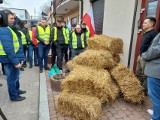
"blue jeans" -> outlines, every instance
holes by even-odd
[[[71,52],[71,59],[72,59],[76,56],[80,54],[80,53],[84,51],[84,49],[72,49]]]
[[[19,95],[19,86],[20,88],[19,80],[19,76],[20,72],[19,69],[15,68],[15,66],[14,65],[10,63],[8,63],[4,64],[4,66],[5,74],[7,78],[8,91],[10,99],[12,100],[16,99]]]
[[[33,66],[33,51],[34,53],[34,65],[37,65],[38,64],[37,60],[38,60],[37,56],[38,58],[37,52],[37,48],[33,45],[28,45],[29,49],[28,47],[29,55],[29,60],[30,66]]]
[[[155,120],[160,120],[160,79],[149,77],[147,77],[148,87],[148,93],[150,97],[153,107],[153,114],[152,119]]]
[[[42,69],[43,69],[43,58],[44,60],[44,67],[48,67],[48,54],[50,49],[50,45],[46,45],[42,43],[39,43],[38,46],[38,58],[39,68]]]

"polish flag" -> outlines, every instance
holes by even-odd
[[[95,28],[93,15],[93,11],[92,6],[91,6],[87,13],[83,16],[82,20],[84,23],[85,21],[90,31],[90,35],[91,37],[94,36],[95,32]]]

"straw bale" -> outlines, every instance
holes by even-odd
[[[75,61],[74,60],[73,58],[72,60],[68,61],[66,65],[69,70],[72,71],[76,65]],[[77,57],[77,56],[76,55],[76,57]]]
[[[124,99],[130,102],[135,103],[139,103],[139,104],[143,102],[145,97],[144,96],[143,88],[142,87],[139,81],[135,76],[133,72],[132,72],[126,67],[124,65],[118,64],[118,65],[114,67],[111,71],[111,74],[114,79],[115,79],[117,83],[120,88],[120,89],[124,96]]]
[[[88,49],[99,50],[108,50],[113,54],[119,54],[123,53],[123,40],[119,38],[114,38],[109,36],[103,35],[95,35],[94,37],[90,37],[88,40]]]
[[[113,58],[116,63],[119,63],[120,61],[120,56],[118,55],[113,55]]]
[[[85,51],[76,57],[75,56],[74,60],[76,63],[77,64],[86,66],[91,67],[98,68],[96,69],[109,68],[107,69],[111,68],[116,65],[116,63],[113,58],[112,54],[108,51],[100,50],[101,51],[91,50],[87,50]]]
[[[61,85],[61,89],[64,91],[80,94],[85,95],[95,96],[99,98],[103,102],[112,103],[110,102],[114,101],[114,96],[112,95],[112,91],[111,91],[109,82],[111,79],[109,74],[108,71],[107,71],[103,69],[94,69],[89,67],[81,66],[77,66],[62,82]]]
[[[120,92],[120,90],[118,86],[114,80],[112,79],[110,82],[110,86],[112,93],[113,101],[115,101],[118,96]]]
[[[58,100],[58,111],[62,114],[67,116],[76,118],[76,120],[98,120],[99,117],[100,119],[102,112],[101,106],[101,102],[97,97],[93,97],[85,95],[81,95],[73,93],[69,93],[63,92],[59,95]]]

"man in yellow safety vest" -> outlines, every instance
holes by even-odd
[[[84,51],[84,47],[85,49],[87,45],[86,38],[86,34],[82,32],[81,26],[78,24],[77,26],[76,24],[75,31],[71,33],[70,38],[69,46],[70,46],[72,53],[71,51],[72,54],[71,55],[72,60],[74,56],[75,58],[75,56],[80,54],[80,53]]]
[[[41,21],[41,23],[38,27],[37,25],[36,32],[36,37],[38,44],[38,60],[40,72],[41,74],[43,71],[43,66],[45,70],[50,70],[50,68],[48,66],[48,55],[50,48],[50,34],[51,36],[50,28],[51,27],[47,26],[46,19],[43,18]],[[44,61],[44,67],[43,64],[43,59]]]
[[[55,27],[53,27],[51,34],[52,35],[51,38],[54,45],[53,47],[52,45],[52,50],[54,46],[56,48],[57,60],[57,65],[58,67],[61,71],[62,73],[62,65],[63,57],[65,50],[66,46],[67,46],[69,41],[69,37],[66,31],[66,30],[62,25],[63,19],[58,19],[57,22],[57,26]],[[52,64],[53,66],[53,63]]]
[[[19,77],[20,73],[19,70],[21,67],[21,61],[24,61],[25,59],[23,52],[22,44],[20,38],[21,37],[19,32],[15,28],[15,26],[13,26],[14,21],[14,17],[12,12],[8,10],[2,10],[4,11],[0,11],[0,18],[1,16],[0,23],[0,44],[0,63],[3,63],[4,67],[5,74],[7,79],[8,89],[9,96],[11,101],[21,101],[25,99],[26,98],[19,95],[22,94],[26,93],[26,91],[23,91],[19,89],[20,85],[19,84]]]

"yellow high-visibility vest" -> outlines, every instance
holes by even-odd
[[[67,28],[62,28],[63,35],[65,40],[65,44],[68,44],[69,40],[69,34],[66,29]],[[57,31],[57,27],[54,27],[54,41],[57,41],[57,35],[58,35]]]
[[[43,27],[39,26],[37,27],[38,29],[39,37],[45,41],[43,42],[49,42],[50,36],[50,28],[47,26],[44,31]],[[39,42],[38,39],[37,42]]]
[[[10,30],[12,34],[13,40],[14,51],[15,53],[19,50],[20,46],[17,35],[16,34],[10,27],[8,27]],[[0,55],[6,55],[5,51],[4,50],[0,39]]]
[[[90,36],[90,31],[88,29],[86,32],[86,38],[89,38]]]
[[[77,37],[74,31],[72,34],[72,47],[73,49],[77,49]],[[84,33],[82,33],[81,36],[82,48],[85,48],[85,43],[84,42],[85,40]]]
[[[26,45],[27,43],[25,34],[23,32],[19,31],[21,33],[22,45]]]

